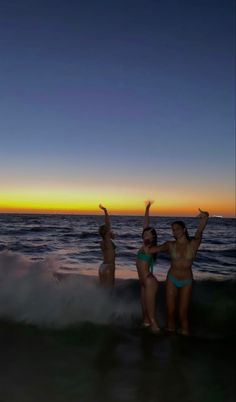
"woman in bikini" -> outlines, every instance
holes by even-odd
[[[193,239],[190,239],[185,225],[183,221],[176,221],[172,223],[172,230],[175,241],[168,241],[162,245],[150,249],[150,253],[159,252],[169,252],[171,259],[171,266],[168,272],[166,284],[166,299],[168,316],[167,323],[167,330],[170,332],[174,332],[176,328],[175,321],[175,313],[177,305],[177,297],[178,299],[178,312],[180,323],[180,333],[184,335],[189,335],[188,310],[191,296],[193,276],[192,273],[192,265],[201,242],[202,238],[202,234],[208,221],[209,213],[199,209],[200,213],[199,215],[200,221],[198,228]]]
[[[105,287],[113,287],[115,278],[115,245],[113,241],[114,236],[111,228],[110,219],[106,208],[100,204],[99,208],[104,211],[105,217],[105,223],[99,227],[99,233],[102,238],[100,245],[102,251],[103,257],[103,261],[99,267],[99,275],[100,283]]]
[[[156,295],[158,288],[158,282],[156,278],[153,274],[153,267],[156,255],[150,252],[150,248],[155,247],[157,243],[157,235],[155,229],[149,226],[149,210],[152,202],[148,201],[146,206],[145,213],[144,225],[142,234],[143,244],[139,251],[138,251],[136,264],[138,273],[141,290],[141,303],[143,315],[143,326],[150,328],[151,332],[155,333],[159,333],[160,329],[158,323],[156,319]]]

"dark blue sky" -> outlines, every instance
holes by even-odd
[[[210,183],[232,195],[234,176],[234,1],[186,0],[135,1],[131,0],[107,1],[9,1],[0,1],[0,51],[1,55],[0,74],[0,130],[1,142],[0,157],[1,179],[7,184],[6,173],[13,184],[15,175],[25,183],[34,180],[43,182],[46,177],[58,182],[72,180],[91,181],[102,178],[108,186],[111,181],[119,186],[123,182],[132,185],[143,179],[149,187],[186,185],[199,186],[199,180],[207,189]]]

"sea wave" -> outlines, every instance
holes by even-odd
[[[62,276],[57,273],[60,266],[56,258],[52,257],[37,261],[33,261],[22,255],[8,251],[3,251],[0,255],[0,317],[16,321],[24,322],[42,326],[62,327],[81,322],[108,323],[114,320],[115,316],[123,316],[130,317],[137,313],[137,304],[135,300],[133,304],[126,305],[123,301],[112,298],[110,293],[101,289],[96,278],[79,275],[67,275]]]
[[[33,324],[41,327],[62,328],[89,322],[96,324],[134,326],[141,318],[141,312],[139,296],[139,285],[138,280],[117,280],[114,291],[110,292],[101,288],[97,278],[87,275],[69,274],[59,274],[60,265],[55,257],[34,261],[20,254],[3,250],[0,254],[0,318],[18,322]],[[196,336],[213,337],[226,337],[236,335],[235,319],[236,315],[236,302],[235,297],[236,281],[232,280],[219,281],[207,280],[195,280],[194,283],[192,300],[190,308],[190,317],[191,327]],[[165,287],[165,283],[161,281],[157,299],[157,315],[162,326],[166,325]]]

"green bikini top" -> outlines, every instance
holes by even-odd
[[[144,253],[142,250],[139,250],[137,256],[138,259],[144,261],[148,263],[149,267],[151,273],[153,273],[154,262],[153,257],[152,255]]]

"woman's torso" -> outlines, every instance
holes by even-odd
[[[196,254],[196,250],[194,248],[192,241],[187,241],[187,243],[182,244],[178,244],[176,241],[170,243],[170,248],[171,266],[169,272],[173,275],[178,279],[192,278],[192,264]]]
[[[147,275],[153,272],[153,270],[154,260],[152,255],[147,253],[141,248],[138,252],[137,255],[136,265],[139,277],[142,280],[144,280]]]
[[[103,263],[108,264],[115,264],[115,251],[116,247],[113,241],[112,240],[108,242],[106,242],[102,241],[100,244],[103,255]]]

